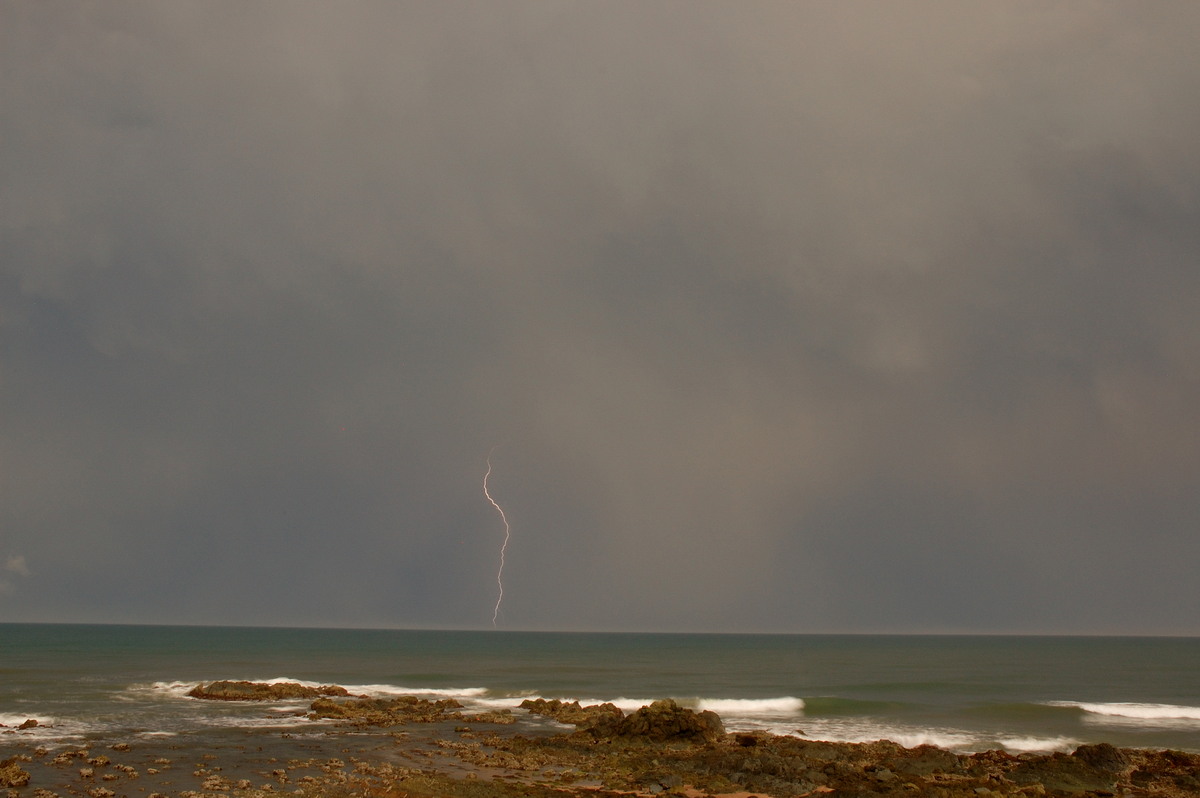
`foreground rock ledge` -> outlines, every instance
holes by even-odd
[[[429,726],[398,732],[389,727],[418,721],[477,720],[457,713],[453,702],[432,702],[414,698],[331,701],[318,696],[312,715],[343,721],[324,730],[343,757],[318,763],[269,759],[260,775],[273,781],[255,789],[248,780],[224,779],[220,753],[191,749],[205,761],[205,769],[173,775],[161,752],[146,751],[144,762],[110,763],[107,756],[89,757],[86,750],[59,752],[51,762],[40,748],[0,762],[0,786],[14,794],[28,785],[34,798],[68,795],[107,798],[133,793],[133,787],[117,788],[140,773],[148,797],[161,768],[174,781],[168,794],[181,796],[224,795],[234,798],[278,798],[282,789],[307,798],[553,798],[628,798],[632,795],[695,798],[736,794],[782,798],[857,796],[932,796],[936,798],[977,798],[984,796],[1114,796],[1125,798],[1179,798],[1200,796],[1200,754],[1118,748],[1105,744],[1079,746],[1072,754],[1014,755],[999,751],[959,754],[927,745],[909,749],[892,742],[836,743],[762,733],[724,734],[717,716],[683,709],[671,701],[657,702],[627,715],[615,707],[532,701],[524,709],[576,724],[575,732],[551,735],[480,732],[474,726]],[[47,779],[46,768],[69,771],[67,781]],[[186,789],[191,778],[204,779],[201,793]],[[131,751],[127,743],[110,745],[114,751]]]
[[[715,795],[738,792],[789,798],[812,795],[891,795],[975,798],[991,795],[1026,796],[1115,796],[1177,798],[1200,795],[1200,756],[1181,752],[1120,749],[1108,744],[1082,745],[1071,754],[1014,755],[999,751],[958,754],[928,745],[910,749],[888,741],[865,743],[832,743],[764,733],[716,735],[710,720],[667,701],[657,702],[613,723],[613,708],[532,702],[526,708],[532,712],[577,722],[575,733],[537,738],[497,735],[447,744],[461,760],[481,768],[502,768],[534,783],[547,784],[549,773],[573,793],[588,779],[608,790],[646,794]]]

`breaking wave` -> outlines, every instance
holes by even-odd
[[[766,714],[776,715],[783,714],[801,714],[805,707],[805,700],[794,697],[786,696],[777,698],[757,699],[724,699],[704,698],[698,699],[695,703],[696,708],[700,710],[710,710],[719,714],[728,714],[734,716]]]
[[[1060,751],[1066,752],[1074,749],[1080,745],[1080,740],[1061,736],[1052,738],[1028,737],[1002,737],[997,741],[1007,750],[1018,753],[1030,753]]]
[[[411,695],[420,697],[470,699],[488,695],[488,689],[483,687],[450,687],[446,688],[410,687],[387,684],[339,684],[353,695],[364,695],[376,697]],[[127,694],[133,696],[149,694],[183,698],[187,698],[187,693],[201,683],[207,684],[218,680],[211,679],[200,681],[159,681],[148,684],[134,685],[127,689]],[[264,684],[292,683],[315,688],[327,685],[331,683],[285,677],[273,677],[265,679],[228,679],[228,681],[246,681]],[[304,699],[289,699],[292,701]]]
[[[364,684],[360,685],[346,684],[342,685],[352,694],[362,694],[378,696],[395,695],[409,695],[421,697],[452,698],[460,699],[467,698],[477,698],[485,696],[489,693],[488,688],[480,687],[452,687],[446,688],[408,687],[385,684]],[[307,681],[299,683],[307,685]]]
[[[1112,703],[1104,704],[1080,703],[1076,705],[1093,714],[1146,719],[1185,719],[1200,720],[1200,707],[1159,704],[1127,703]]]
[[[1097,703],[1066,701],[1053,701],[1046,704],[1050,706],[1077,708],[1085,713],[1103,718],[1131,721],[1168,721],[1172,722],[1189,721],[1200,721],[1200,707],[1152,703],[1128,703],[1124,702],[1106,703]]]
[[[0,713],[0,727],[5,727],[10,730],[15,729],[30,719],[37,722],[37,726],[54,726],[54,719],[47,716],[35,714],[20,714]]]

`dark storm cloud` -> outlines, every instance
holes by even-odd
[[[1195,632],[1200,599],[1185,565],[1199,556],[1200,228],[1197,210],[1200,61],[1188,39],[1198,15],[1188,4],[966,7],[958,4],[513,4],[5,5],[0,42],[0,443],[4,451],[0,552],[27,567],[1,605],[11,619],[473,626],[489,624],[502,528],[481,490],[485,454],[497,444],[491,488],[513,522],[502,622],[513,628]]]

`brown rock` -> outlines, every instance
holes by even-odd
[[[519,706],[533,714],[549,717],[560,722],[586,728],[612,725],[615,729],[615,723],[619,723],[624,717],[624,713],[617,707],[610,703],[582,706],[576,701],[565,703],[556,699],[549,700],[539,699],[525,699]]]
[[[725,735],[723,723],[716,713],[709,711],[697,712],[679,707],[673,699],[663,699],[641,708],[623,719],[616,728],[616,736],[642,738],[649,741],[659,742],[673,740],[715,742]]]
[[[1077,793],[1101,791],[1111,791],[1115,786],[1116,780],[1113,773],[1095,767],[1082,759],[1060,753],[1025,762],[1012,769],[1006,776],[1018,785],[1042,784],[1046,789],[1070,793]]]
[[[1111,773],[1121,773],[1129,767],[1129,760],[1120,750],[1108,743],[1100,743],[1092,745],[1081,745],[1074,752],[1072,756],[1099,770]]]
[[[10,788],[26,786],[30,780],[30,774],[18,766],[18,759],[14,757],[0,761],[0,787],[5,787]]]
[[[462,708],[460,703],[452,699],[431,701],[410,696],[402,696],[394,699],[374,699],[366,698],[341,702],[336,702],[326,698],[319,698],[311,704],[309,717],[313,719],[324,718],[344,720],[355,723],[371,725],[395,725],[409,723],[432,722],[462,718],[462,714],[450,711]]]
[[[40,724],[36,719],[27,719],[17,727],[18,730],[22,730],[36,727]]]
[[[207,685],[199,684],[186,694],[191,697],[208,700],[247,701],[261,701],[316,698],[323,696],[349,696],[348,692],[345,688],[334,685],[325,685],[318,687],[310,687],[291,682],[277,683],[260,683],[244,681],[216,681]]]
[[[925,776],[936,772],[949,773],[959,773],[963,771],[959,756],[945,750],[929,745],[921,745],[906,751],[901,755],[890,758],[889,763],[892,769],[901,774]]]

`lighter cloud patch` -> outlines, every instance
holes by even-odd
[[[867,362],[872,368],[890,373],[916,372],[926,370],[929,365],[926,347],[920,335],[915,331],[897,328],[884,331],[873,338],[868,345],[866,355]]]
[[[4,570],[25,577],[30,576],[30,571],[23,555],[8,555],[5,560],[4,566]]]

